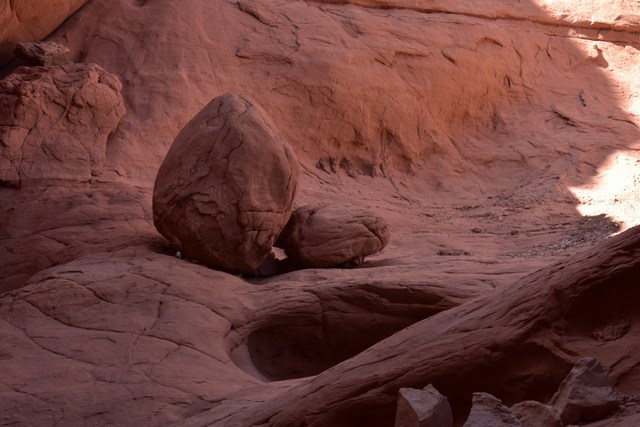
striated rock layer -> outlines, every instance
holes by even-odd
[[[637,360],[635,356],[640,349],[638,337],[640,318],[635,306],[640,294],[636,279],[640,266],[640,227],[636,227],[598,246],[526,276],[507,288],[430,317],[403,330],[352,358],[274,398],[230,416],[223,408],[215,409],[191,425],[214,423],[221,425],[334,425],[339,426],[360,425],[383,426],[393,424],[397,389],[404,387],[417,387],[431,383],[447,397],[458,420],[462,418],[474,390],[484,390],[498,397],[508,405],[528,399],[546,401],[551,397],[578,355],[592,354],[602,361],[621,387],[635,390]],[[631,325],[627,332],[613,339],[599,339],[599,332],[621,321]]]
[[[474,392],[490,393],[509,406],[525,400],[547,401],[576,360],[586,355],[600,360],[624,402],[610,420],[638,425],[639,403],[637,288],[638,232],[636,228],[593,248],[612,234],[638,224],[639,179],[640,49],[636,1],[620,0],[603,7],[599,2],[478,0],[474,1],[363,0],[341,1],[264,0],[172,1],[93,0],[65,22],[49,39],[70,47],[77,68],[93,62],[119,79],[127,112],[115,129],[104,127],[105,152],[96,171],[84,161],[65,166],[66,179],[21,180],[20,189],[0,186],[0,291],[14,290],[0,297],[0,419],[4,422],[75,425],[128,424],[161,425],[391,425],[398,389],[434,385],[451,403],[456,425],[464,424]],[[386,220],[394,236],[385,249],[355,269],[308,269],[266,279],[245,280],[177,258],[152,226],[152,181],[177,134],[210,100],[225,93],[245,93],[263,107],[301,162],[298,205],[360,204]],[[72,141],[74,127],[61,119],[57,138],[61,146]],[[34,149],[22,161],[37,168],[44,156]],[[0,12],[12,16],[18,2],[4,2]],[[69,75],[57,73],[54,85],[65,84]]]

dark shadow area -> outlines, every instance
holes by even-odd
[[[350,323],[339,326],[328,327],[311,319],[296,319],[301,325],[284,325],[267,328],[253,332],[248,338],[247,347],[253,363],[258,371],[270,381],[277,381],[316,375],[343,361],[352,357],[374,344],[415,322],[415,319],[389,317],[383,320],[363,318],[360,324]],[[305,321],[311,320],[311,324],[304,325]]]
[[[399,331],[413,324],[457,305],[455,296],[443,293],[436,287],[426,286],[422,289],[410,289],[382,281],[376,284],[365,284],[350,289],[334,285],[317,292],[318,304],[303,310],[297,306],[295,316],[284,311],[238,328],[244,342],[240,345],[230,343],[231,357],[237,365],[248,373],[271,382],[317,375],[337,364],[350,358]]]

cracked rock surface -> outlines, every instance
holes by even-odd
[[[172,246],[185,256],[202,262],[214,268],[235,273],[252,273],[270,252],[274,242],[291,215],[298,182],[299,166],[294,152],[280,134],[263,110],[247,97],[227,93],[213,100],[185,126],[172,145],[158,172],[154,187],[153,201],[154,223],[159,232],[169,240]]]
[[[75,425],[296,426],[387,426],[393,424],[398,390],[432,384],[450,403],[455,427],[462,427],[470,412],[473,392],[489,392],[510,407],[525,400],[548,401],[577,360],[588,355],[600,361],[620,396],[620,408],[590,426],[640,425],[640,320],[637,309],[640,211],[640,46],[637,1],[555,0],[339,0],[311,1],[295,0],[91,0],[47,38],[69,47],[77,67],[97,64],[119,79],[127,112],[107,139],[104,165],[97,175],[86,178],[87,162],[66,164],[70,179],[21,180],[20,188],[0,186],[0,420],[0,424]],[[239,278],[178,257],[153,226],[152,199],[154,179],[175,137],[211,100],[225,93],[246,94],[265,110],[297,156],[301,168],[295,206],[361,205],[386,221],[394,234],[387,246],[354,269],[305,269],[267,278]],[[9,16],[37,39],[54,5],[64,11],[62,1],[0,2],[0,17]],[[0,24],[0,42],[16,46],[12,30]],[[0,71],[3,80],[16,71],[14,62]],[[46,107],[63,118],[65,104]],[[74,137],[66,130],[58,138],[66,144]],[[259,172],[261,159],[244,159]],[[88,120],[88,137],[97,131]]]
[[[333,267],[346,264],[358,265],[363,263],[365,257],[381,251],[389,242],[390,232],[387,223],[367,209],[345,205],[330,205],[318,207],[306,206],[295,210],[286,226],[279,237],[275,245],[284,249],[287,256],[294,264],[304,267],[311,268]]]
[[[101,173],[105,165],[107,139],[115,130],[126,111],[121,94],[122,86],[118,78],[95,64],[71,64],[54,67],[22,67],[0,81],[0,186],[19,187],[26,182],[63,180],[86,181]]]

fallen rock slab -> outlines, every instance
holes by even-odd
[[[559,412],[555,407],[538,402],[529,400],[531,401],[524,401],[512,406],[511,409],[521,423],[523,427],[562,427],[563,425]]]
[[[18,43],[14,52],[16,56],[31,65],[36,66],[44,66],[63,65],[69,62],[71,52],[69,48],[60,44],[53,42],[26,42],[24,43]]]
[[[453,416],[447,398],[441,394],[431,385],[428,385],[422,389],[404,388],[399,389],[396,417],[394,427],[448,427],[453,426]]]
[[[28,42],[42,40],[73,14],[85,4],[88,0],[62,0],[53,2],[46,0],[32,0],[28,1],[14,1],[4,2],[0,8],[0,67],[13,59],[12,50],[18,42]]]
[[[233,273],[253,273],[270,252],[273,244],[290,217],[298,180],[299,168],[295,154],[263,110],[247,97],[233,94],[226,94],[214,99],[184,127],[173,143],[158,172],[155,182],[153,197],[154,226],[183,256],[197,260],[217,269]]]
[[[558,391],[549,402],[560,411],[562,420],[565,424],[571,424],[580,421],[596,420],[604,417],[618,407],[618,400],[612,380],[607,376],[599,362],[592,357],[586,357],[578,361],[559,387]]]
[[[463,427],[522,427],[522,425],[514,413],[497,398],[488,393],[474,393],[473,398],[473,403],[469,417]]]
[[[368,210],[353,206],[339,205],[329,205],[318,207],[305,206],[294,211],[289,221],[275,245],[284,249],[287,256],[293,263],[308,268],[333,267],[348,264],[360,265],[365,257],[381,251],[388,243],[390,234],[388,225],[384,220]]]

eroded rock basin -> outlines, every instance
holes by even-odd
[[[310,291],[317,300],[303,312],[296,312],[294,316],[283,313],[272,313],[269,319],[262,321],[243,339],[243,343],[232,351],[232,358],[241,368],[263,380],[276,381],[314,376],[352,357],[394,333],[416,322],[456,304],[449,296],[405,289],[395,286],[390,281],[374,285],[362,284],[357,291],[341,289],[335,279],[328,279],[324,286],[316,284]],[[310,286],[303,282],[293,286]]]

